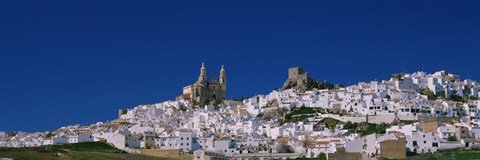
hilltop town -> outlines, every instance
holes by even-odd
[[[263,95],[256,95],[247,99],[235,100],[227,100],[227,70],[221,66],[218,78],[207,79],[207,70],[202,63],[198,80],[180,90],[183,92],[173,100],[154,104],[140,105],[130,109],[122,109],[118,111],[118,118],[107,122],[100,122],[87,126],[76,125],[64,126],[55,131],[30,133],[22,132],[6,133],[0,131],[0,147],[30,147],[48,145],[100,141],[105,142],[130,153],[141,153],[146,150],[163,151],[175,151],[179,154],[192,155],[194,160],[215,159],[285,159],[323,157],[330,159],[371,159],[375,158],[404,159],[409,155],[433,153],[446,149],[464,148],[480,149],[480,84],[476,81],[468,79],[460,79],[460,76],[443,71],[432,73],[421,72],[395,74],[382,81],[361,82],[350,86],[320,82],[311,77],[299,67],[289,68],[288,77],[282,88]]]

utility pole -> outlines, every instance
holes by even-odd
[[[404,63],[402,61],[401,66],[401,73],[403,77],[404,74]]]

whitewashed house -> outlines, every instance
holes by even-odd
[[[423,154],[424,153],[434,153],[438,150],[440,142],[440,138],[437,133],[431,132],[423,133],[425,132],[417,131],[413,131],[412,135],[410,135],[406,136],[406,140],[407,142],[406,146],[407,148],[407,152],[411,152]]]
[[[129,135],[124,134],[124,133],[119,132],[110,137],[106,138],[107,142],[112,144],[117,148],[121,149],[126,148],[140,148],[140,137]]]

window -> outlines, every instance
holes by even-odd
[[[417,146],[417,144],[418,146],[417,141],[413,141],[413,146]]]
[[[183,143],[181,143],[181,146],[183,146]]]
[[[189,140],[189,137],[187,137],[186,140]]]
[[[181,140],[183,140],[183,137],[181,137]]]
[[[424,141],[424,144],[426,144],[426,141]]]

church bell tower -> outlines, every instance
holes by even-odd
[[[226,75],[224,67],[224,65],[222,65],[222,67],[220,71],[219,81],[221,86],[222,91],[225,93],[226,93]]]
[[[202,67],[201,68],[199,77],[197,82],[200,83],[205,84],[207,80],[206,69],[204,65],[204,63],[202,63]]]

